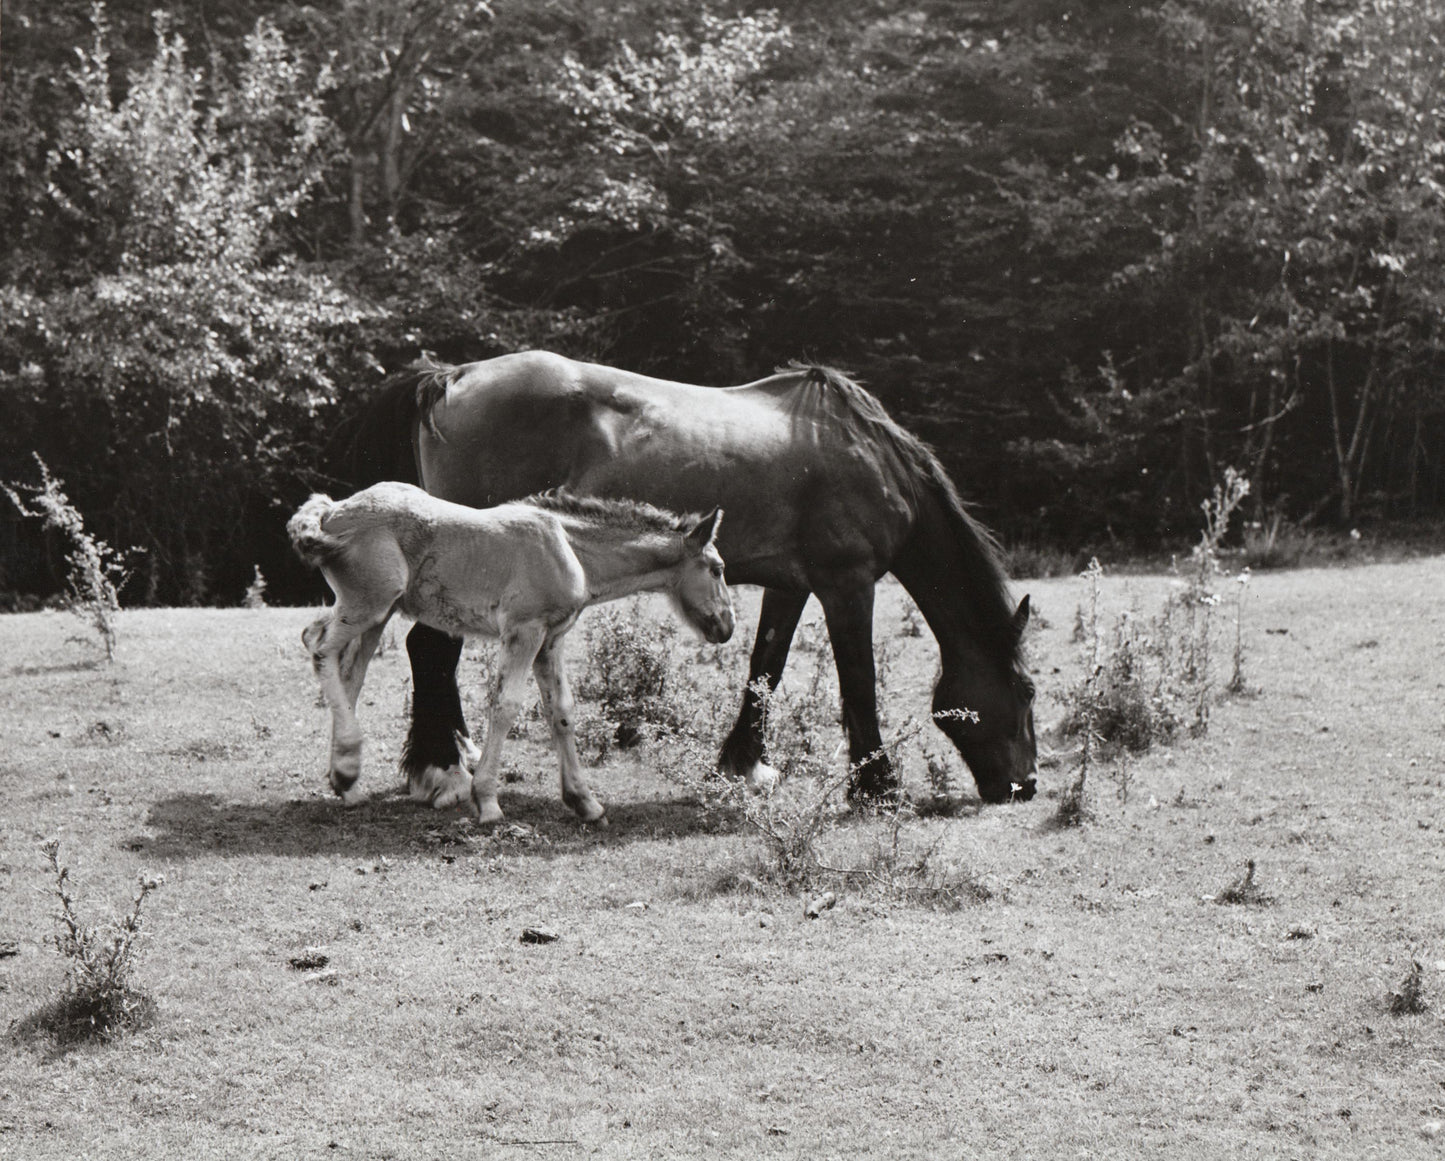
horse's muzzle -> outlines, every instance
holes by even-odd
[[[703,635],[708,642],[714,644],[723,644],[731,638],[734,627],[733,617],[712,617],[703,628]]]
[[[1036,780],[1031,774],[1021,783],[1012,784],[1011,801],[1029,801],[1036,795]]]

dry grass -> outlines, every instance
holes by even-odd
[[[39,841],[57,835],[93,899],[123,899],[141,873],[165,873],[167,887],[150,899],[136,984],[159,1002],[155,1024],[110,1044],[58,1054],[37,1044],[0,1043],[0,1156],[43,1158],[646,1156],[788,1157],[1376,1155],[1437,1155],[1419,1128],[1445,1105],[1445,1028],[1436,1009],[1391,1017],[1386,998],[1419,959],[1422,995],[1438,993],[1445,927],[1439,904],[1445,786],[1437,647],[1445,632],[1445,566],[1428,560],[1363,569],[1269,574],[1253,582],[1247,642],[1256,696],[1216,705],[1209,734],[1136,759],[1127,803],[1100,794],[1084,828],[1048,829],[1049,801],[908,820],[907,840],[988,892],[987,901],[951,911],[861,885],[809,920],[804,897],[754,874],[762,843],[737,816],[707,812],[673,779],[666,748],[616,755],[591,776],[612,821],[605,833],[580,828],[557,799],[555,767],[540,729],[508,744],[518,782],[503,788],[510,823],[491,835],[399,797],[394,773],[406,687],[404,650],[377,659],[364,696],[369,802],[345,812],[322,790],[326,722],[298,639],[306,609],[122,613],[125,648],[112,668],[96,670],[55,613],[0,617],[0,945],[17,940],[19,955],[0,959],[0,1028],[37,1011],[63,983]],[[883,587],[877,622],[891,652],[883,708],[893,727],[926,710],[935,657],[930,638],[907,635],[901,593]],[[1075,579],[1029,585],[1052,626],[1030,637],[1047,722],[1079,666],[1066,615],[1082,597]],[[746,617],[720,668],[705,649],[689,664],[714,701],[731,707],[749,646]],[[890,840],[888,819],[847,819],[824,836],[832,860],[861,861]],[[1223,907],[1211,900],[1253,858],[1268,872],[1271,907]],[[1109,611],[1158,605],[1168,580],[1105,580]],[[906,756],[905,777],[920,800],[935,781],[920,751]],[[483,675],[464,661],[469,714],[477,720]],[[817,652],[802,649],[790,680],[802,689]],[[1043,773],[1044,795],[1057,796],[1069,771]],[[522,943],[529,927],[556,933],[554,943]]]

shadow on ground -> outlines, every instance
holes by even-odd
[[[145,820],[152,837],[135,840],[137,848],[159,858],[267,855],[300,857],[333,854],[362,857],[399,856],[441,847],[464,847],[475,853],[525,853],[547,857],[590,847],[733,830],[733,822],[706,813],[695,799],[668,798],[608,805],[609,828],[601,830],[581,824],[554,796],[504,791],[499,799],[507,817],[497,828],[476,826],[453,811],[438,812],[399,793],[376,797],[348,810],[332,799],[312,798],[263,803],[227,802],[212,794],[176,794],[154,802]]]

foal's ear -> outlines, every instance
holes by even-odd
[[[715,508],[709,515],[702,518],[699,522],[687,535],[688,542],[700,550],[713,543],[719,529],[723,513],[722,508]]]

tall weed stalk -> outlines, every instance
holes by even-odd
[[[162,879],[141,876],[128,911],[99,923],[86,923],[78,914],[69,868],[60,861],[58,840],[50,840],[41,846],[54,879],[53,891],[60,903],[53,943],[67,965],[62,994],[20,1024],[21,1033],[46,1033],[62,1048],[85,1041],[110,1041],[125,1032],[141,1028],[154,1017],[154,1000],[134,984],[133,973],[142,930],[142,911],[146,898],[161,885]]]
[[[64,492],[62,481],[52,475],[38,452],[34,457],[40,470],[41,484],[0,483],[0,487],[23,515],[40,519],[46,527],[61,534],[68,544],[67,563],[68,607],[90,625],[100,637],[108,661],[113,661],[117,639],[116,624],[120,606],[118,594],[129,574],[126,556],[86,530],[83,517]]]

